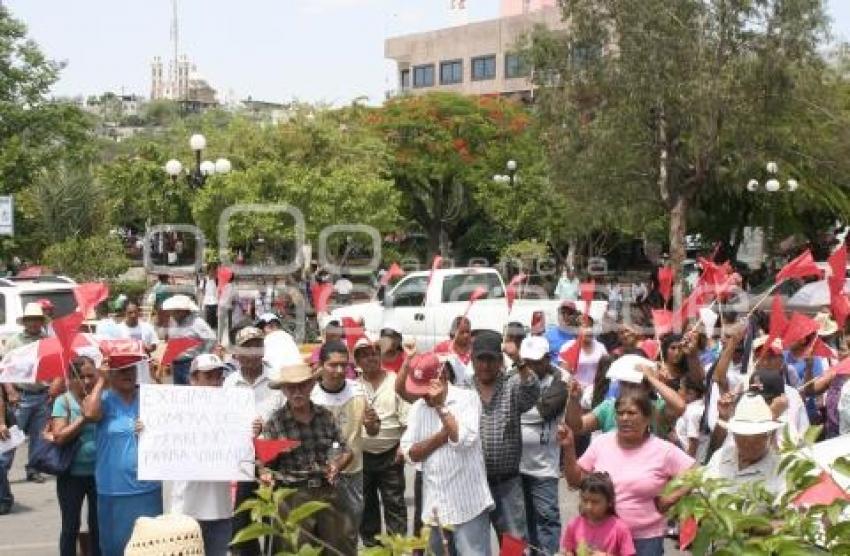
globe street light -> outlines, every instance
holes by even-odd
[[[207,144],[206,138],[201,134],[193,134],[189,139],[189,145],[195,156],[195,162],[194,167],[186,176],[187,182],[191,188],[200,188],[205,184],[207,177],[216,174],[226,174],[230,172],[232,168],[230,161],[224,158],[220,158],[213,162],[209,160],[202,160],[202,153]],[[165,171],[174,182],[183,171],[183,166],[178,159],[170,159],[165,166]]]
[[[764,184],[764,190],[768,193],[773,194],[783,192],[793,193],[798,189],[800,184],[796,179],[792,178],[787,179],[784,185],[777,176],[779,172],[778,163],[771,161],[766,164],[767,179]],[[768,256],[772,251],[774,237],[774,204],[771,200],[768,205],[768,214],[769,220],[767,234]],[[750,179],[746,186],[747,191],[751,193],[759,193],[760,184],[757,179]]]
[[[493,176],[493,181],[497,183],[509,184],[513,187],[518,180],[516,175],[518,167],[517,162],[511,159],[506,162],[506,170],[507,174],[497,174]]]

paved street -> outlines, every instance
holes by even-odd
[[[10,477],[16,501],[12,514],[0,517],[0,556],[49,556],[57,553],[58,539],[60,524],[58,507],[55,495],[55,483],[51,478],[44,484],[27,483],[24,479],[23,463],[26,457],[25,450],[18,450]],[[576,495],[567,489],[565,484],[562,480],[561,510],[563,521],[567,521],[576,514]],[[409,514],[412,515],[412,472],[409,468],[408,496]],[[673,549],[670,543],[667,553],[671,555],[682,554]]]

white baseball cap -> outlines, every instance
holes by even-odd
[[[225,365],[219,357],[213,354],[200,354],[193,359],[190,369],[190,373],[199,372],[207,372],[220,369],[224,369]]]
[[[520,348],[520,358],[534,361],[538,361],[544,358],[549,352],[550,348],[549,343],[545,337],[541,336],[528,336],[522,340]]]

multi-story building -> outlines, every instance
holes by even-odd
[[[538,24],[551,29],[563,29],[562,12],[555,6],[556,0],[502,0],[502,16],[497,19],[463,24],[436,30],[390,38],[385,41],[385,56],[397,62],[397,92],[415,94],[434,91],[448,91],[478,95],[493,94],[514,96],[530,101],[533,97],[533,87],[530,67],[517,52],[517,46],[523,37],[531,33]]]

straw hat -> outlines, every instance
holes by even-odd
[[[203,556],[205,552],[200,526],[193,518],[179,514],[166,514],[155,518],[141,517],[136,520],[132,535],[125,549],[124,556]]]
[[[829,336],[835,334],[838,330],[838,324],[831,318],[829,313],[823,312],[819,312],[813,319],[819,324],[818,336]]]
[[[200,311],[197,305],[191,298],[185,295],[180,294],[167,298],[162,305],[162,310],[167,311],[177,311],[181,310],[185,311],[194,312]]]
[[[771,432],[781,427],[782,423],[775,421],[769,406],[761,395],[746,395],[741,399],[736,407],[733,417],[728,421],[718,420],[718,424],[724,427],[731,433],[741,435],[757,435]]]
[[[43,311],[42,305],[38,302],[31,302],[26,304],[23,314],[17,319],[20,324],[24,319],[31,318],[36,318],[45,319],[45,315]]]
[[[752,348],[755,350],[760,348],[764,346],[768,338],[768,334],[762,334],[754,339],[752,343]],[[781,338],[774,338],[771,344],[771,350],[778,353],[781,353],[783,349],[783,346]]]

